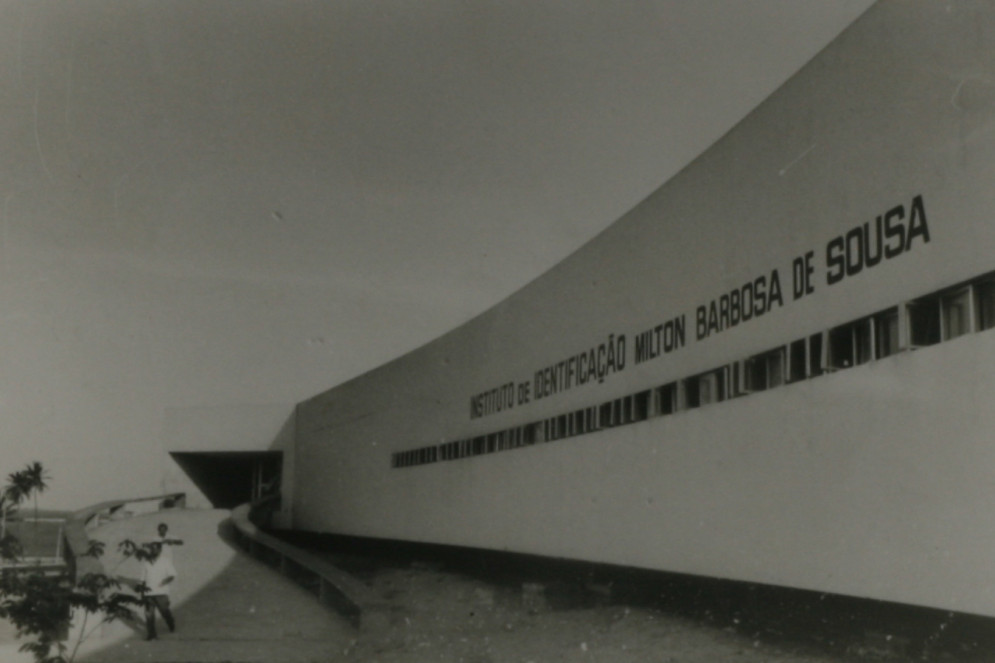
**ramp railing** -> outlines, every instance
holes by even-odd
[[[264,515],[274,504],[278,497],[263,499],[256,503],[240,505],[233,510],[231,518],[237,541],[250,555],[276,569],[315,595],[319,602],[335,610],[345,617],[355,626],[364,630],[381,629],[388,624],[388,610],[385,603],[374,594],[371,589],[354,577],[343,571],[321,556],[299,548],[261,530],[254,522],[256,508]]]

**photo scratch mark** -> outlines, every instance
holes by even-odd
[[[782,168],[779,172],[779,176],[783,176],[796,164],[810,153],[816,146],[814,143],[801,153],[794,159]]]
[[[959,111],[969,110],[970,105],[970,101],[965,108],[964,100],[965,90],[965,86],[970,84],[974,88],[979,89],[992,86],[992,82],[991,78],[983,74],[973,73],[955,77],[957,83],[951,96],[950,103],[953,107]],[[969,93],[972,88],[968,88]]]

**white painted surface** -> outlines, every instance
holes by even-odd
[[[534,447],[405,469],[390,470],[391,453],[504,429],[593,405],[726,364],[989,272],[995,267],[995,189],[995,46],[983,36],[995,29],[992,5],[946,5],[925,1],[880,3],[713,148],[608,230],[544,276],[483,315],[417,351],[302,403],[298,425],[294,514],[298,527],[350,534],[481,546],[767,582],[995,615],[995,596],[987,584],[995,523],[987,504],[994,486],[991,401],[995,338],[988,331],[764,393],[647,422]],[[507,382],[530,380],[534,372],[624,332],[631,352],[624,372],[478,420],[469,418],[469,397]],[[917,195],[924,199],[931,240],[831,287],[826,281],[826,243]],[[780,271],[786,304],[762,317],[702,340],[693,340],[695,307],[776,268]],[[688,315],[688,346],[673,354],[635,367],[631,358],[633,335],[683,312]],[[791,301],[791,260],[809,250],[816,251],[815,293]]]

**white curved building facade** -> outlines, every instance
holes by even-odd
[[[995,489],[995,271],[995,5],[918,2],[880,2],[700,158],[581,250],[493,309],[418,350],[297,405],[295,442],[284,457],[285,495],[295,528],[350,535],[489,548],[774,584],[995,615],[995,583],[987,582],[995,539],[995,513],[988,507]]]

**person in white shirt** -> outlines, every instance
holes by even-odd
[[[148,545],[150,554],[148,558],[142,561],[142,579],[147,635],[146,639],[151,640],[157,638],[155,619],[155,610],[159,611],[171,632],[175,631],[175,621],[170,609],[169,595],[171,587],[177,575],[172,563],[167,557],[161,554],[163,546],[158,542],[154,542]]]
[[[168,525],[164,522],[157,525],[158,540],[162,545],[162,550],[161,555],[172,562],[173,556],[172,546],[183,545],[183,540],[169,537],[168,532]]]

